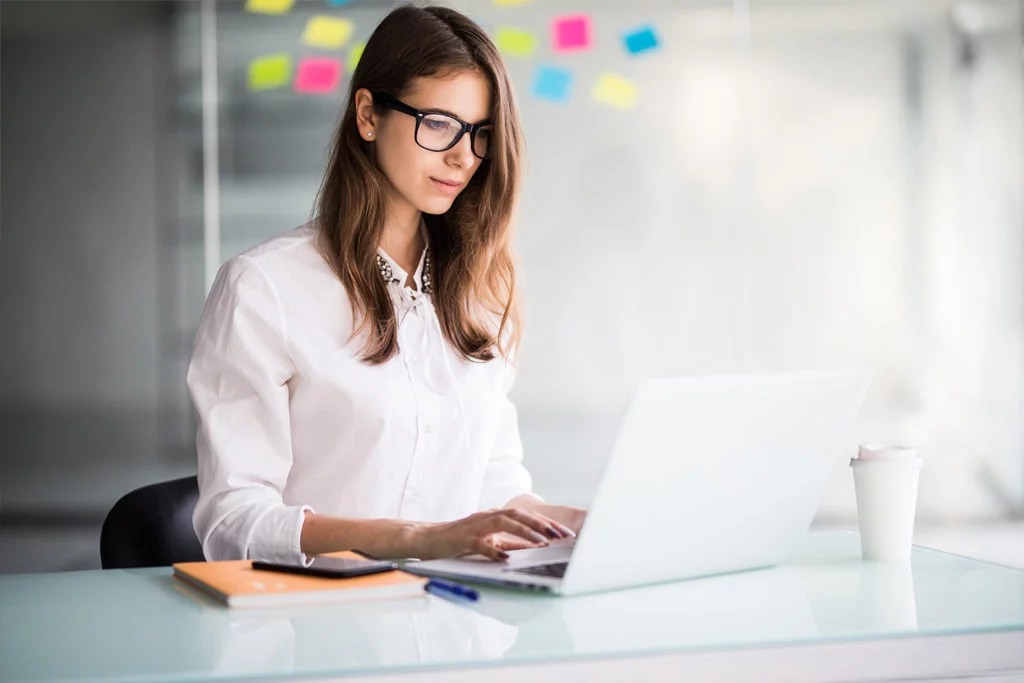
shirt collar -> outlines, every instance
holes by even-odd
[[[382,248],[378,246],[376,260],[377,266],[386,283],[403,290],[409,274],[389,255]],[[412,279],[416,285],[417,293],[432,294],[429,241],[425,225],[421,221],[420,228],[426,245],[422,252],[417,266]]]

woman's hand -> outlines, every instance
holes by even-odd
[[[421,525],[417,530],[414,545],[416,556],[422,559],[434,559],[478,553],[494,560],[507,560],[507,550],[542,547],[548,545],[548,539],[568,538],[575,535],[572,530],[560,523],[542,514],[513,507],[480,512],[452,522]]]
[[[550,504],[532,495],[523,495],[515,498],[508,503],[507,507],[519,508],[555,521],[572,530],[576,536],[581,530],[587,515],[587,509],[570,506]]]

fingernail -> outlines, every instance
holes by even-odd
[[[564,535],[559,532],[558,530],[551,526],[547,526],[545,530],[546,535],[553,539],[562,538]]]
[[[510,558],[509,557],[508,553],[504,552],[500,552],[498,557],[502,560],[507,560]]]
[[[539,543],[546,543],[546,540],[543,535],[535,531],[531,531],[530,536],[533,540]]]

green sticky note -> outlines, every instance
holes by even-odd
[[[537,39],[535,35],[529,31],[508,27],[498,27],[496,34],[496,44],[500,51],[512,55],[519,57],[530,57],[533,53],[536,47]]]
[[[361,57],[366,45],[366,42],[358,42],[353,44],[348,53],[348,67],[350,72],[354,71]]]
[[[289,85],[292,73],[292,56],[286,53],[280,53],[259,58],[250,62],[248,70],[248,88],[253,91],[261,91],[273,89]]]

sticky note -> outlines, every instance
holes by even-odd
[[[536,71],[532,87],[532,91],[535,96],[541,99],[557,102],[563,102],[568,98],[573,76],[570,71],[556,67],[546,66],[539,66]]]
[[[336,6],[347,4],[351,0],[328,0],[329,4]]]
[[[317,58],[311,57],[304,59],[299,63],[295,78],[294,88],[296,92],[308,94],[323,94],[332,92],[340,84],[342,66],[339,60],[330,58]]]
[[[350,72],[354,71],[361,57],[367,43],[361,41],[353,44],[348,53],[348,63]]]
[[[268,90],[284,86],[289,83],[292,72],[292,58],[290,54],[280,53],[259,58],[250,62],[248,69],[248,89],[255,91]]]
[[[524,4],[532,1],[530,0],[494,0],[494,4],[499,7],[504,6],[512,6]]]
[[[536,36],[531,32],[519,29],[508,27],[501,27],[497,30],[495,42],[500,51],[519,57],[530,57],[533,53],[535,49],[537,41]]]
[[[553,50],[560,52],[568,52],[584,50],[591,46],[591,18],[586,15],[574,15],[555,18],[552,23]]]
[[[614,74],[603,74],[599,78],[594,87],[591,94],[595,101],[621,109],[627,109],[635,106],[638,93],[636,85],[627,79]]]
[[[638,54],[656,49],[659,45],[659,41],[653,27],[651,26],[644,26],[623,34],[623,40],[627,51],[631,54]]]
[[[302,42],[310,46],[328,49],[336,49],[341,47],[349,41],[354,29],[353,23],[346,19],[321,15],[310,18],[302,37]]]
[[[255,13],[277,15],[286,13],[291,9],[294,4],[295,0],[247,0],[245,6],[245,11]]]

